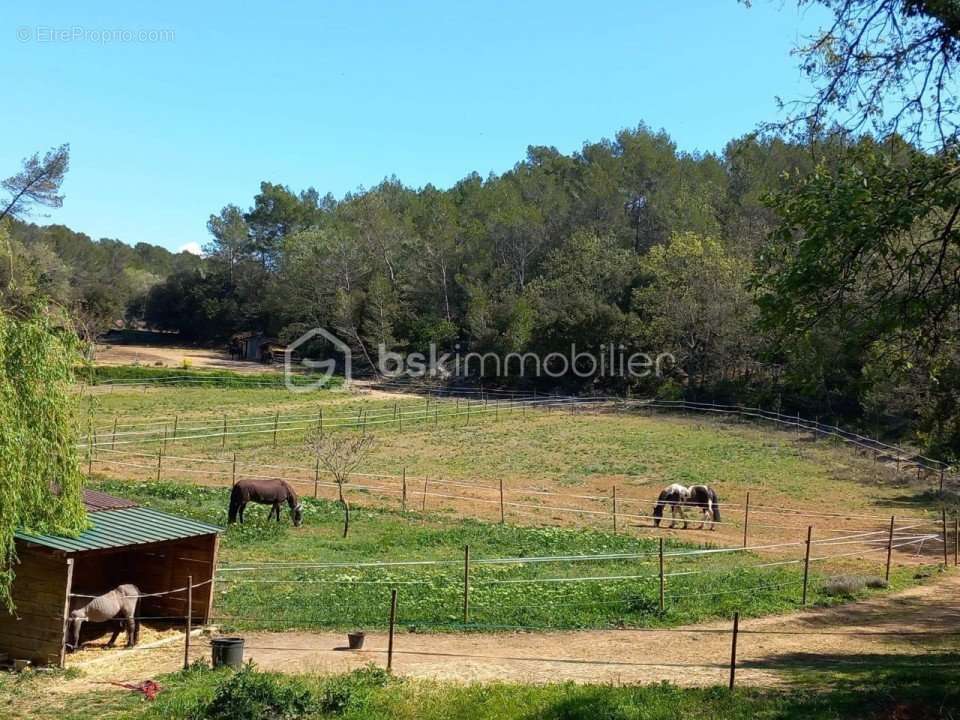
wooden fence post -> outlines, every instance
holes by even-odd
[[[499,481],[499,489],[500,511],[500,523],[505,525],[505,514],[504,491],[504,487],[503,478],[501,477]]]
[[[425,477],[424,480],[423,495],[422,497],[421,512],[425,511],[427,497],[428,477]]]
[[[166,424],[164,427],[162,443],[162,449],[165,454],[167,447],[167,441],[168,437]]]
[[[158,447],[157,460],[157,464],[156,481],[160,482],[161,478],[162,462],[162,450]]]
[[[274,422],[273,437],[273,447],[277,447],[277,436],[279,417],[279,409],[275,414]]]
[[[942,499],[943,494],[944,482],[944,475],[945,473],[944,468],[941,464],[939,480],[939,494]]]
[[[895,521],[895,516],[891,516],[889,530],[887,553],[886,557],[885,580],[889,582],[891,563]]]
[[[223,420],[222,439],[221,444],[221,448],[224,448],[225,446],[227,430],[227,415],[224,413]]]
[[[389,617],[388,643],[387,656],[387,670],[392,672],[392,667],[394,640],[397,605],[397,588],[391,589],[391,597]]]
[[[812,526],[808,526],[807,538],[806,541],[804,565],[802,597],[802,605],[807,605],[808,585],[808,580],[810,556],[812,532]]]
[[[750,496],[750,492],[747,490],[745,503],[744,516],[743,539],[743,547],[746,548],[748,544],[748,522],[749,518]]]
[[[187,589],[187,605],[184,654],[184,670],[188,669],[190,664],[189,656],[190,650],[190,640],[192,628],[192,593],[193,587],[192,580],[192,576],[188,576]]]
[[[319,483],[320,465],[320,461],[319,456],[315,462],[314,490],[314,499],[318,499]]]
[[[960,562],[960,519],[955,514],[954,531],[954,566],[957,567]]]
[[[617,512],[617,492],[615,484],[612,489],[612,500],[613,522],[613,531],[616,535],[618,531]]]
[[[322,440],[324,433],[323,410],[322,406],[319,411],[319,435]]]
[[[470,550],[469,545],[465,545],[464,550],[464,568],[463,591],[463,619],[465,625],[469,622],[469,578],[470,556]]]
[[[401,508],[402,512],[406,512],[407,494],[407,488],[406,471],[405,466],[402,471],[401,498]]]
[[[116,436],[117,430],[118,421],[118,417],[119,416],[115,415],[113,426],[111,445],[111,449],[115,449]]]
[[[948,538],[947,531],[945,506],[941,506],[943,541],[943,553],[944,569],[948,568],[948,553],[947,544]]]
[[[732,692],[734,688],[735,682],[735,676],[737,649],[737,645],[739,629],[739,612],[734,612],[733,625],[731,650],[729,683],[729,688]]]
[[[178,423],[179,417],[180,416],[176,415],[175,416],[173,427],[173,439],[175,442],[177,437],[178,431]]]
[[[661,613],[664,612],[665,607],[664,596],[664,543],[662,535],[659,539],[659,609]]]

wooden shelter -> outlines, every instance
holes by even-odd
[[[35,664],[63,665],[67,624],[72,595],[98,595],[124,583],[134,583],[144,595],[158,594],[140,599],[138,615],[148,618],[186,618],[187,594],[183,589],[191,576],[193,583],[193,622],[207,623],[211,612],[220,528],[136,505],[130,501],[94,491],[85,491],[84,502],[92,526],[77,537],[16,533],[16,549],[18,557],[12,591],[15,608],[13,615],[0,608],[0,651],[13,659],[28,659]],[[74,606],[87,600],[74,598]]]

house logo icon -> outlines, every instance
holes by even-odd
[[[339,360],[335,357],[324,360],[313,360],[306,358],[295,360],[293,356],[298,348],[315,339],[323,339],[333,347],[334,351],[342,357],[344,387],[348,386],[352,378],[352,354],[349,346],[334,334],[322,328],[312,328],[287,346],[284,352],[284,383],[288,390],[299,393],[309,392],[326,387],[328,382],[333,377]],[[302,371],[307,371],[306,377]],[[305,383],[305,377],[310,379]]]

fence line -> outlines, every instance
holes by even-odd
[[[710,405],[686,401],[632,400],[627,401],[606,396],[585,397],[549,397],[518,400],[512,399],[503,404],[497,401],[492,408],[488,401],[476,407],[454,408],[454,412],[441,412],[427,403],[408,412],[395,404],[394,409],[371,416],[361,409],[355,416],[352,410],[330,416],[323,429],[376,427],[395,424],[401,428],[404,418],[409,422],[438,423],[440,419],[475,416],[487,416],[492,412],[498,416],[501,410],[508,414],[518,408],[537,407],[548,409],[568,407],[575,412],[579,407],[588,406],[598,409],[602,407],[621,411],[633,409],[657,409],[704,412],[734,413],[747,417],[757,418],[819,434],[832,435],[861,448],[873,451],[877,455],[882,450],[895,450],[898,466],[902,463],[939,474],[941,493],[947,480],[954,483],[958,478],[946,474],[948,466],[944,463],[917,455],[904,457],[901,449],[831,426],[757,409],[739,406]],[[272,416],[252,416],[239,425],[235,423],[232,430],[222,423],[179,429],[171,437],[168,421],[156,425],[154,429],[138,431],[139,439],[130,439],[130,433],[115,432],[110,428],[99,428],[80,446],[100,450],[121,445],[159,442],[164,443],[218,438],[224,441],[228,437],[271,434],[315,429],[317,422],[324,423],[322,410],[316,414],[283,416],[276,413]],[[758,505],[758,513],[774,513],[775,509]],[[197,430],[203,434],[181,434]],[[215,429],[219,432],[201,432]]]
[[[248,462],[162,455],[168,472],[227,478],[281,479],[298,485],[330,488],[337,487],[335,482],[318,479],[315,467],[287,465],[266,465]],[[597,496],[504,486],[512,494],[559,498],[564,501],[579,500],[602,503],[603,509],[547,505],[504,500],[504,505],[517,508],[530,508],[608,516],[612,515],[609,496]],[[130,453],[123,451],[104,451],[109,455],[120,457],[149,458],[152,464],[127,462],[106,457],[96,457],[92,462],[122,467],[129,467],[152,472],[156,470],[156,454]],[[350,483],[344,489],[369,490],[395,494],[402,491],[403,476],[380,473],[355,473],[356,476],[390,480],[402,486],[396,488],[381,485]],[[839,519],[888,520],[890,516],[850,514],[827,514],[784,507],[777,513],[771,511],[765,514],[788,515],[792,517],[834,517]],[[468,488],[482,493],[499,494],[499,486],[464,483],[446,480],[440,477],[405,475],[407,481],[421,481],[428,478],[432,485],[445,485]],[[498,505],[499,498],[487,498],[449,492],[427,491],[426,496],[432,497]],[[247,472],[246,467],[263,467],[290,470],[313,476],[313,480]],[[208,470],[170,466],[171,461],[191,462],[221,465],[223,470]],[[621,505],[654,504],[656,499],[622,496],[617,497]],[[751,523],[752,528],[797,529],[804,526],[766,523]],[[653,519],[652,515],[644,513],[617,512],[617,516],[628,519]],[[723,526],[742,527],[742,523],[738,520],[714,523]],[[932,523],[933,519],[899,515],[902,520],[928,520]],[[721,508],[736,509],[744,506],[732,503],[721,503]],[[698,518],[692,517],[685,522],[699,522]]]

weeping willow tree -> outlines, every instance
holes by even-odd
[[[0,314],[0,601],[12,610],[11,586],[14,578],[16,560],[14,533],[19,529],[37,533],[75,534],[86,527],[86,517],[82,502],[83,477],[78,449],[77,402],[71,391],[74,369],[81,356],[76,334],[55,320],[47,310]]]

